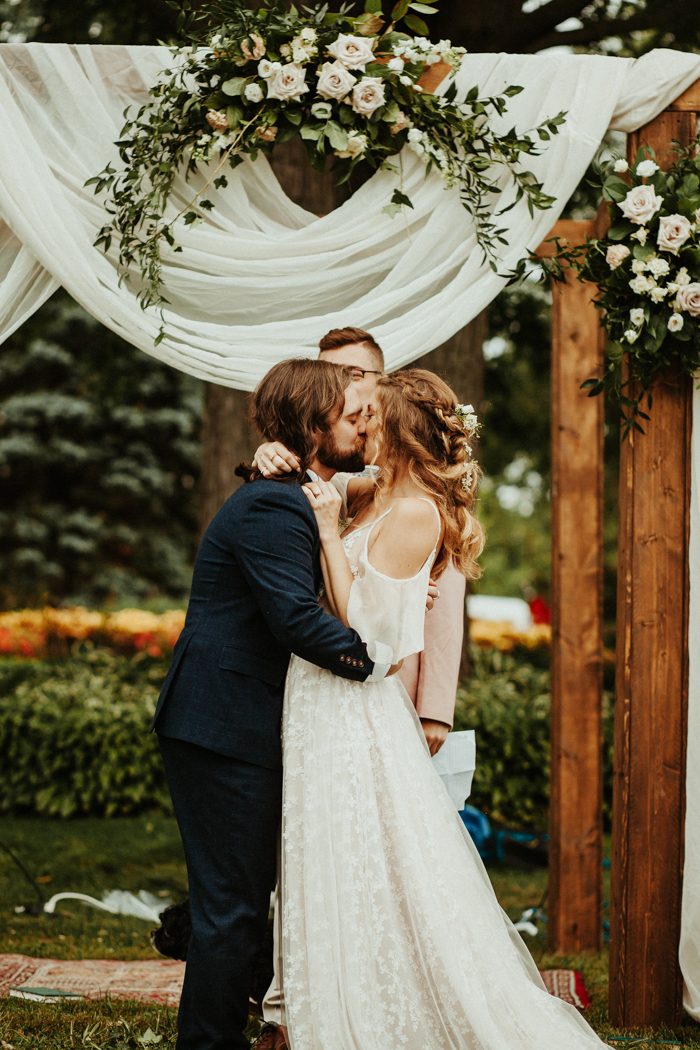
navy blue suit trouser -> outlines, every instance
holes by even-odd
[[[187,862],[192,928],[178,1018],[177,1050],[243,1050],[249,1045],[244,1036],[253,968],[265,932],[270,894],[275,885],[278,831],[281,811],[282,772],[244,762],[180,740],[159,736],[159,745]]]

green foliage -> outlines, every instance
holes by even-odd
[[[129,660],[101,651],[63,663],[4,661],[0,663],[0,767],[5,772],[0,812],[29,812],[64,817],[87,814],[108,816],[132,813],[155,806],[168,806],[168,798],[155,736],[147,732],[164,672],[164,665],[137,658]]]
[[[641,147],[629,172],[626,161],[610,159],[597,172],[603,198],[609,203],[610,225],[605,235],[574,247],[557,242],[557,254],[546,268],[553,277],[563,279],[565,267],[573,266],[581,280],[593,282],[599,291],[595,302],[609,338],[603,375],[589,378],[582,384],[592,396],[605,393],[620,410],[624,435],[634,430],[644,433],[640,420],[650,419],[654,381],[661,370],[670,369],[692,377],[700,366],[700,137],[685,147],[676,147],[677,161],[666,171],[660,170],[649,147]]]
[[[550,676],[547,670],[535,666],[521,655],[473,648],[473,672],[468,684],[459,691],[455,717],[455,729],[472,729],[476,731],[477,759],[470,803],[481,809],[497,824],[543,832],[547,830],[550,770]],[[604,709],[604,750],[605,816],[609,816],[611,792],[612,707],[610,696],[606,694]]]
[[[3,346],[0,369],[0,607],[64,600],[94,605],[117,599],[139,602],[162,594],[181,599],[187,591],[196,525],[196,481],[199,470],[200,383],[140,353],[103,328],[63,295],[56,296]]]
[[[495,96],[481,96],[476,85],[460,105],[454,78],[440,99],[418,83],[434,61],[458,68],[464,51],[444,41],[433,45],[426,39],[427,27],[416,12],[431,13],[430,6],[398,0],[388,25],[380,14],[370,11],[353,18],[350,4],[333,11],[326,4],[303,7],[302,12],[280,0],[264,0],[251,9],[242,2],[213,0],[195,6],[188,1],[180,6],[178,58],[151,89],[149,101],[129,112],[117,144],[120,156],[87,182],[103,200],[110,217],[94,242],[106,252],[118,242],[120,272],[127,280],[136,278],[135,291],[143,308],[168,302],[162,280],[161,254],[165,246],[178,253],[177,222],[188,226],[217,205],[205,195],[212,184],[226,185],[226,171],[270,148],[274,142],[299,136],[311,164],[323,168],[326,158],[333,158],[344,184],[361,163],[379,170],[408,144],[431,172],[434,167],[448,186],[458,186],[461,202],[475,219],[479,241],[495,270],[505,231],[495,220],[523,197],[531,211],[550,207],[553,200],[532,172],[521,168],[522,159],[537,155],[563,122],[564,114],[552,114],[530,133],[512,129],[496,134],[488,118],[504,116],[510,98],[522,89],[514,84]],[[188,177],[209,164],[205,182],[178,211],[170,207],[175,176]],[[340,34],[355,38],[351,55],[337,50]],[[386,204],[391,216],[405,202],[395,197]],[[396,30],[402,19],[417,38]]]

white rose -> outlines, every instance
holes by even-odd
[[[393,57],[387,64],[387,68],[393,72],[402,73],[405,64],[402,58],[398,57]]]
[[[663,301],[669,293],[669,290],[670,289],[658,286],[651,290],[650,294],[650,298],[654,303],[658,303]]]
[[[629,286],[635,294],[643,294],[651,290],[651,288],[655,286],[655,282],[645,276],[639,275],[629,282]]]
[[[244,90],[244,95],[246,99],[254,103],[262,101],[264,94],[260,84],[254,83],[247,84]]]
[[[367,147],[367,140],[366,136],[356,131],[352,130],[348,134],[346,146],[344,150],[338,150],[334,151],[336,156],[343,158],[354,157],[363,154]]]
[[[311,107],[311,114],[319,119],[328,120],[332,115],[332,105],[328,102],[316,102]]]
[[[340,34],[337,38],[328,48],[328,52],[347,69],[357,69],[364,70],[365,66],[373,60],[372,39],[363,37],[344,34]]]
[[[641,224],[648,222],[663,204],[663,198],[655,193],[653,187],[645,185],[635,187],[628,192],[620,207],[624,216],[634,223]]]
[[[267,80],[267,97],[279,99],[283,101],[299,101],[302,94],[306,93],[309,89],[305,82],[306,70],[300,65],[293,63],[286,63]]]
[[[638,176],[643,178],[650,177],[658,170],[658,165],[652,160],[647,159],[639,163],[635,169]]]
[[[352,109],[361,116],[370,117],[374,112],[385,104],[385,90],[381,78],[371,77],[364,77],[354,86],[352,94]]]
[[[316,30],[311,27],[304,27],[300,32],[299,37],[304,41],[310,43],[314,43],[317,39],[317,34]]]
[[[670,269],[670,266],[667,260],[656,257],[653,257],[647,261],[647,269],[655,276],[663,276],[669,273]]]
[[[421,142],[423,138],[423,132],[418,128],[412,127],[409,131],[407,137],[408,141],[412,143]]]
[[[641,308],[636,308],[631,310],[629,315],[631,323],[636,327],[638,327],[642,325],[644,321],[644,310]]]
[[[686,286],[691,283],[691,279],[689,275],[686,267],[682,267],[678,272],[676,276],[676,283],[681,287]]]
[[[606,260],[612,270],[616,269],[630,254],[630,250],[627,246],[620,244],[613,244],[608,247],[606,254]]]
[[[631,234],[631,238],[637,240],[641,245],[645,245],[647,240],[649,231],[643,226]]]
[[[317,93],[323,98],[328,99],[343,99],[349,92],[356,82],[356,78],[338,61],[331,63],[325,63],[318,71]]]
[[[619,159],[614,162],[613,168],[614,172],[619,173],[623,173],[627,172],[628,168],[628,164],[626,160],[622,159]]]
[[[679,309],[687,313],[692,317],[700,317],[700,282],[692,282],[680,288],[677,294],[675,302]]]
[[[400,83],[405,86],[409,87],[413,85],[413,81],[410,76],[406,75],[401,75],[399,78]]]
[[[669,331],[674,332],[680,331],[683,327],[684,323],[684,319],[678,313],[674,313],[669,319],[667,327]]]
[[[660,249],[677,255],[680,248],[690,237],[693,227],[687,217],[677,214],[662,216],[659,221],[659,228],[657,238],[657,243]]]
[[[637,339],[639,335],[639,331],[634,329],[629,329],[624,332],[624,336],[625,340],[629,343],[634,343]]]
[[[282,56],[287,58],[291,56],[291,48],[289,43],[285,43],[280,46],[279,51]]]
[[[267,79],[271,77],[280,70],[282,67],[281,63],[277,62],[272,62],[267,59],[262,59],[257,67],[258,75],[263,79]]]
[[[642,260],[635,259],[632,264],[632,272],[637,275],[644,273],[647,267],[646,262]]]

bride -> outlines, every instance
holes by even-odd
[[[281,882],[284,985],[289,1044],[292,1050],[549,1050],[576,1050],[605,1046],[574,1008],[547,993],[526,947],[499,906],[482,863],[433,766],[413,707],[396,676],[374,683],[356,684],[293,656],[288,673],[283,718],[284,786]],[[320,530],[326,605],[334,614],[359,632],[376,662],[396,663],[421,649],[429,575],[438,576],[450,559],[469,577],[475,578],[483,534],[473,514],[475,471],[465,422],[451,388],[429,371],[412,369],[379,378],[375,416],[367,422],[368,442],[374,442],[379,480],[336,475],[332,482],[314,481],[304,486]],[[339,534],[339,518],[350,522]]]

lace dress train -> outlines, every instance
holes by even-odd
[[[413,706],[397,678],[362,684],[346,681],[295,657],[288,672],[283,723],[284,765],[283,842],[281,876],[284,984],[291,1050],[578,1050],[605,1046],[574,1008],[549,995],[521,938],[499,906],[481,860],[434,769]],[[354,577],[347,617],[366,642],[373,659],[395,661],[422,649],[426,596],[432,556],[410,580],[394,580],[374,570],[367,556],[371,526],[348,534],[344,542]]]

